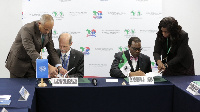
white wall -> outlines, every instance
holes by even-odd
[[[22,1],[20,0],[0,0],[0,11],[2,12],[0,18],[0,32],[1,30],[0,39],[1,37],[0,44],[0,64],[0,77],[3,78],[8,78],[9,76],[9,72],[5,67],[5,61],[7,57],[7,55],[12,44],[18,32],[22,25],[21,16],[22,18]]]
[[[167,16],[171,16],[175,17],[186,32],[188,32],[190,38],[189,43],[190,46],[193,51],[193,55],[195,60],[195,73],[200,76],[200,68],[199,70],[200,64],[200,58],[197,57],[200,55],[200,51],[197,42],[200,41],[200,38],[198,38],[198,28],[200,25],[200,15],[198,6],[200,3],[200,1],[198,0],[163,0],[163,17]],[[9,72],[5,67],[5,61],[10,48],[18,32],[22,25],[21,17],[22,13],[22,0],[0,0],[0,9],[1,13],[0,20],[0,32],[1,30],[0,37],[1,38],[0,45],[0,49],[1,53],[0,60],[0,68],[1,72],[0,74],[0,78],[8,78],[9,76]]]
[[[200,27],[200,11],[199,13],[200,7],[199,8],[200,1],[198,0],[163,0],[163,17],[166,16],[172,16],[176,18],[181,26],[182,26],[183,30],[184,30],[188,33],[189,37],[189,44],[193,52],[194,61],[195,69],[195,73],[196,75],[200,75],[200,57],[199,59],[200,54],[199,41],[200,43],[199,32],[198,28]]]

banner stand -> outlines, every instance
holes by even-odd
[[[43,80],[43,78],[41,78],[41,80],[39,84],[38,83],[38,87],[46,87],[47,85]]]
[[[41,80],[39,84],[38,83],[38,87],[46,87],[47,85],[43,80],[43,78],[41,78]],[[41,60],[42,58],[42,48],[41,50]]]

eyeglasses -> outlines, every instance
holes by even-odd
[[[141,51],[142,49],[143,48],[138,48],[130,47],[135,51]]]
[[[44,30],[46,31],[50,31],[50,30],[46,28],[43,26]]]

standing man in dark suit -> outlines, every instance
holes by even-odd
[[[59,49],[55,50],[57,51],[57,57],[58,55],[60,59],[60,63],[61,62],[63,67],[68,71],[71,70],[68,74],[68,77],[74,77],[83,78],[84,74],[84,54],[81,52],[71,48],[72,42],[72,37],[71,35],[67,33],[64,33],[60,35],[58,41],[59,39]],[[51,55],[48,56],[48,60],[51,65],[54,65],[57,64],[52,61],[52,58]],[[64,75],[63,73],[62,75]]]
[[[54,21],[51,15],[45,14],[44,13],[39,21],[34,21],[23,26],[18,33],[14,42],[8,54],[6,61],[6,67],[10,72],[10,78],[35,78],[36,76],[36,59],[41,59],[40,53],[42,48],[46,47],[48,51],[48,52],[52,57],[52,58],[57,65],[58,68],[61,68],[62,66],[59,61],[59,57],[56,54],[56,52],[54,48],[54,44],[52,38],[52,30],[54,25]],[[56,77],[57,73],[57,68],[52,66],[48,63],[49,73],[52,77]],[[64,73],[66,73],[65,69],[60,70]]]
[[[123,78],[129,76],[143,76],[146,74],[144,73],[152,72],[151,65],[150,57],[147,56],[141,53],[140,53],[142,49],[141,46],[141,40],[137,37],[131,37],[128,42],[128,46],[129,50],[125,51],[124,52],[125,55],[131,68],[130,73],[129,71],[128,75],[122,73],[122,72],[118,66],[122,58],[123,52],[120,52],[116,53],[114,57],[115,57],[111,66],[110,72],[110,76],[113,77],[118,77]]]

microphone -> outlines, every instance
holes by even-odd
[[[97,79],[93,78],[92,81],[92,82],[94,85],[95,87],[97,84]]]

